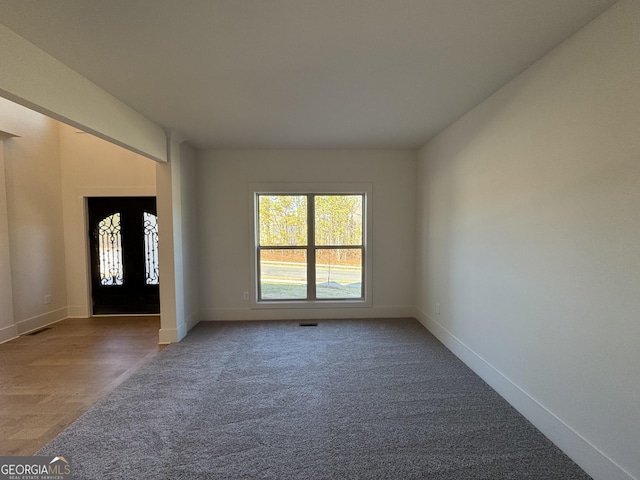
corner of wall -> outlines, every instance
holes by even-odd
[[[17,322],[16,327],[18,335],[23,335],[30,332],[58,322],[68,318],[68,311],[67,306],[59,309],[51,311]]]
[[[490,386],[538,429],[590,475],[597,479],[618,480],[637,480],[596,447],[538,402],[530,395],[462,341],[423,311],[415,307],[415,318],[446,347]]]
[[[4,327],[0,328],[0,344],[7,342],[18,337],[18,330],[16,324]]]

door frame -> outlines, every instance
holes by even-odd
[[[149,187],[87,187],[78,189],[78,200],[76,204],[78,218],[82,218],[82,224],[77,224],[75,236],[81,239],[83,247],[80,253],[82,262],[84,266],[83,272],[85,277],[78,283],[78,288],[83,290],[79,295],[84,301],[83,305],[69,307],[69,317],[84,318],[88,318],[93,317],[92,304],[91,260],[89,236],[89,220],[88,197],[155,197],[157,203],[156,187]]]

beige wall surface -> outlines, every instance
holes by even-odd
[[[415,237],[415,152],[407,150],[239,150],[201,152],[198,158],[200,293],[202,315],[205,320],[231,319],[316,318],[341,316],[360,317],[401,316],[412,315]],[[372,308],[297,310],[276,309],[272,310],[251,309],[249,300],[243,299],[243,292],[251,292],[250,255],[252,214],[247,193],[249,183],[289,183],[338,182],[371,183],[373,187],[373,209],[371,253],[373,257],[372,276]]]
[[[640,214],[640,1],[621,1],[421,149],[419,163],[417,307],[420,319],[597,479],[640,478],[640,375]]]
[[[90,317],[90,285],[87,226],[86,221],[86,197],[113,196],[155,196],[155,162],[147,158],[64,124],[59,124],[62,192],[63,201],[67,281],[69,317]]]
[[[4,160],[4,135],[0,134],[0,168],[0,343],[14,337],[18,334],[13,312],[13,302],[10,251],[9,231]]]
[[[5,68],[0,69],[0,96],[17,102],[56,119],[84,130],[143,156],[162,162],[167,161],[167,137],[164,129],[145,118],[92,83],[0,24],[0,62]],[[65,202],[75,204],[70,211],[65,212],[64,231],[71,235],[70,245],[67,249],[74,256],[67,262],[73,273],[69,278],[72,295],[69,313],[73,316],[84,316],[88,314],[88,291],[85,284],[86,270],[79,276],[74,276],[80,269],[77,255],[86,255],[86,249],[80,248],[79,221],[79,203],[72,200],[70,195],[78,195],[76,191],[65,197]],[[52,188],[60,189],[60,156],[39,173],[50,180],[49,186],[43,188],[40,195]],[[105,195],[120,195],[125,191],[118,180],[114,187],[106,182],[101,186]],[[125,172],[117,179],[126,179],[132,183],[126,183],[126,188],[137,188],[138,177],[127,178]],[[150,184],[138,190],[142,194],[151,196],[156,189],[152,180]],[[66,281],[62,280],[53,301],[62,301],[62,291],[66,286]],[[172,268],[165,266],[164,280],[173,283]],[[13,276],[13,286],[24,275],[21,270]],[[64,238],[62,234],[56,239],[55,249],[64,244]],[[72,188],[78,187],[73,178],[65,175],[64,180],[70,180]],[[64,253],[55,256],[57,262],[65,262]],[[58,148],[52,148],[48,154],[54,156],[60,153]],[[5,144],[4,155],[6,164],[10,148]],[[50,208],[54,208],[62,202],[58,199],[50,204]],[[51,171],[52,165],[57,165],[58,171],[54,176]],[[12,292],[21,300],[22,291]],[[89,194],[93,196],[95,187],[92,183]],[[3,130],[3,118],[0,114],[0,130]],[[14,231],[9,220],[7,230]],[[50,126],[57,125],[53,120],[48,120]],[[40,292],[30,294],[33,300]],[[52,240],[47,245],[55,245]]]
[[[57,122],[0,97],[0,124],[4,130],[20,136],[4,140],[4,157],[7,219],[13,301],[13,322],[20,333],[66,317],[67,312],[65,258],[62,213],[61,171]],[[4,318],[1,324],[11,323]]]
[[[33,328],[71,316],[90,316],[88,259],[85,202],[86,196],[155,196],[155,162],[44,116],[0,97],[0,128],[20,136],[6,138],[3,144],[4,168],[0,176],[3,207],[0,211],[0,231],[1,235],[0,263],[5,266],[0,282],[9,282],[11,288],[2,289],[1,302],[0,341]],[[45,296],[50,298],[50,303],[45,303]],[[7,214],[3,222],[3,210]]]

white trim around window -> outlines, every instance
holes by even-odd
[[[252,309],[295,308],[305,309],[330,308],[371,307],[372,303],[371,291],[372,273],[371,231],[372,203],[372,185],[368,183],[251,183],[248,187],[248,201],[251,221],[250,230],[250,301]],[[258,251],[259,247],[258,200],[259,195],[269,195],[277,195],[363,195],[363,230],[362,253],[364,257],[363,264],[363,273],[362,298],[321,299],[259,300],[259,278]]]

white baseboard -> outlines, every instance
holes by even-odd
[[[11,325],[9,326],[0,328],[0,343],[3,343],[18,337],[18,331],[16,325]]]
[[[402,306],[393,307],[342,308],[304,309],[252,309],[248,308],[236,309],[205,309],[201,311],[200,319],[204,321],[240,321],[273,320],[337,319],[346,318],[405,318],[414,316],[414,307]]]
[[[507,401],[594,479],[599,480],[637,480],[591,443],[541,404],[533,397],[504,375],[445,328],[421,310],[416,307],[414,316],[442,343]]]
[[[187,328],[187,330],[190,330],[197,325],[200,321],[200,312],[198,311],[196,312],[195,312],[187,318],[186,322]]]
[[[200,312],[194,312],[183,322],[176,328],[172,329],[160,329],[159,334],[159,344],[167,344],[179,342],[186,336],[189,330],[199,323]]]
[[[66,307],[60,309],[42,314],[34,317],[17,322],[16,326],[18,334],[21,335],[68,318],[68,311]]]
[[[169,329],[161,328],[159,331],[159,344],[167,344],[176,343],[182,340],[186,336],[188,332],[187,323],[183,322],[176,328],[167,328]]]
[[[159,344],[168,344],[175,343],[179,341],[179,332],[177,328],[171,329],[162,329],[162,327],[159,331]]]
[[[85,306],[68,306],[68,317],[71,318],[88,318],[91,316],[90,313]]]

